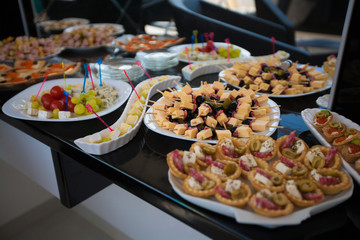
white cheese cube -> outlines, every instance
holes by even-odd
[[[38,118],[43,119],[48,119],[52,118],[52,113],[48,111],[44,110],[39,110],[38,113]]]
[[[71,112],[69,111],[59,111],[58,115],[59,119],[67,119],[71,117]]]

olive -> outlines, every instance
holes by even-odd
[[[335,121],[331,121],[328,123],[331,128],[340,128],[341,125],[340,122]]]
[[[232,101],[229,105],[228,110],[233,111],[235,111],[237,107],[238,104],[237,101]]]
[[[328,171],[326,172],[325,172],[321,175],[327,176],[338,177],[338,173],[334,171]]]
[[[270,67],[266,64],[262,64],[261,69],[263,72],[270,72],[271,71]]]
[[[239,87],[243,87],[245,84],[245,82],[244,81],[240,81],[239,86]]]
[[[354,145],[360,146],[360,139],[358,138],[354,139],[350,142],[353,144],[356,144]]]
[[[272,176],[271,179],[270,179],[274,186],[278,186],[282,184],[283,182],[283,176],[281,175],[275,175],[277,176]]]
[[[350,128],[347,130],[346,131],[344,134],[345,136],[352,135],[357,133],[357,130],[353,128]]]
[[[169,119],[167,119],[171,122],[175,122],[176,120],[177,119],[173,119],[171,115],[169,115]]]
[[[224,168],[224,173],[228,176],[229,176],[235,173],[236,171],[236,165],[232,163],[227,163]]]
[[[285,194],[281,193],[277,193],[275,192],[272,194],[272,198],[273,202],[279,206],[284,206],[288,204],[288,199]]]
[[[219,106],[215,108],[214,111],[215,116],[220,110],[224,111],[224,107],[223,106]]]
[[[200,95],[199,94],[196,98],[196,104],[199,105],[204,102],[204,96]]]
[[[236,200],[246,197],[247,194],[245,189],[241,188],[239,188],[235,190],[231,193],[231,198],[234,200]]]
[[[323,168],[325,165],[325,159],[323,157],[319,156],[315,156],[312,161],[311,164],[312,167],[316,169]]]
[[[184,165],[184,171],[187,175],[189,172],[190,168],[195,168],[195,165],[193,163],[189,162],[185,164]]]
[[[260,150],[261,146],[261,141],[257,139],[253,140],[250,142],[250,150],[253,152],[258,152]]]
[[[241,123],[245,125],[250,125],[250,122],[253,120],[251,119],[246,119]]]
[[[323,113],[325,112],[319,111],[321,112],[318,112],[314,115],[319,118],[321,117],[325,117],[327,116]]]
[[[293,174],[296,176],[302,176],[306,174],[307,170],[304,166],[296,164],[292,169]]]
[[[198,125],[197,126],[198,131],[200,131],[204,129],[205,127],[206,126],[202,123]]]
[[[211,155],[215,154],[216,150],[216,147],[214,146],[210,146],[206,145],[208,146],[203,146],[202,149],[205,153],[206,154]]]
[[[234,112],[229,110],[225,113],[227,117],[232,117],[233,113]]]
[[[229,130],[230,128],[231,133],[234,134],[235,130],[236,132],[237,126],[233,126],[229,125],[228,128]]]
[[[292,159],[296,158],[297,155],[296,152],[295,152],[290,148],[285,148],[281,150],[281,153],[284,157]]]
[[[311,192],[315,190],[315,186],[313,182],[308,179],[302,179],[297,181],[298,188],[303,192]]]
[[[213,104],[211,102],[207,101],[205,101],[206,104],[211,107],[212,111],[214,109]]]
[[[228,110],[230,106],[230,105],[232,102],[233,101],[229,98],[226,98],[223,104],[223,108],[226,110]]]
[[[201,185],[204,190],[208,190],[214,188],[216,184],[215,181],[211,180],[205,180],[201,182]]]
[[[234,150],[237,154],[242,155],[245,153],[246,149],[246,147],[244,146],[238,146],[240,147],[235,147]]]

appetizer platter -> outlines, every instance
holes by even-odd
[[[184,38],[169,38],[153,36],[145,34],[134,35],[130,34],[125,34],[117,38],[112,42],[112,46],[116,47],[120,47],[123,50],[129,52],[135,53],[139,51],[142,51],[156,49],[161,49],[169,47],[180,43],[184,41],[186,39]]]
[[[295,136],[295,131],[276,140],[264,135],[255,136],[245,141],[233,138],[225,138],[215,145],[199,142],[193,143],[189,149],[182,150],[176,149],[167,154],[167,162],[169,169],[168,176],[170,184],[176,193],[186,200],[198,206],[226,216],[235,218],[238,223],[259,225],[269,228],[273,228],[290,225],[296,225],[316,214],[331,208],[350,198],[353,191],[353,185],[352,180],[348,173],[339,166],[335,167],[334,163],[339,156],[328,147],[318,145],[311,148],[301,139]],[[314,166],[306,167],[303,160],[307,159],[315,162],[317,150],[311,150],[312,148],[321,149],[326,155],[329,165],[325,167]],[[293,154],[287,154],[290,150]]]
[[[238,89],[241,88],[250,88],[260,94],[267,94],[277,98],[286,98],[303,96],[327,90],[332,87],[332,79],[321,68],[304,64],[299,64],[288,61],[283,62],[279,60],[274,60],[272,59],[266,62],[260,61],[250,61],[245,63],[241,62],[235,62],[231,68],[224,68],[219,74],[219,78],[233,87]]]
[[[164,96],[152,104],[146,115],[144,121],[145,125],[150,129],[160,134],[171,137],[185,140],[215,143],[224,136],[234,136],[240,138],[248,138],[256,134],[262,134],[271,136],[279,126],[280,116],[280,107],[273,101],[268,99],[267,95],[260,96],[256,96],[254,91],[245,89],[229,91],[225,89],[225,85],[221,81],[217,81],[212,84],[204,83],[198,88],[191,88],[188,84],[182,87],[178,85],[179,90],[169,89],[161,93]]]
[[[59,44],[55,42],[52,38],[40,38],[23,36],[19,36],[15,38],[11,36],[7,38],[0,41],[0,62],[9,62],[11,63],[16,60],[38,60],[50,58],[55,56],[60,53],[62,49]]]
[[[328,146],[336,146],[343,159],[343,164],[345,168],[359,184],[360,182],[360,143],[359,134],[360,126],[343,116],[335,112],[313,108],[311,109],[306,109],[301,112],[302,117],[308,128],[321,144]],[[320,120],[322,124],[318,124]]]
[[[208,61],[212,61],[222,59],[226,59],[226,61],[228,57],[227,50],[228,44],[223,42],[214,42],[209,41],[206,46],[202,46],[202,44],[184,44],[171,47],[168,50],[172,52],[175,52],[179,54],[179,60],[183,62],[188,63],[189,61],[187,55],[189,56],[191,63],[197,62]],[[244,48],[231,44],[229,45],[230,51],[230,59],[238,59],[250,57],[250,52]],[[188,54],[185,49],[188,48]]]
[[[44,30],[44,31],[49,32],[58,31],[62,31],[70,27],[71,27],[79,25],[89,24],[91,22],[87,19],[83,18],[62,18],[64,19],[56,20],[48,20],[42,21],[38,23]]]
[[[91,154],[100,155],[108,153],[123,146],[133,139],[139,130],[141,126],[146,110],[146,104],[148,103],[148,99],[161,89],[166,89],[169,87],[173,87],[176,83],[180,81],[181,77],[169,75],[164,75],[143,81],[136,86],[134,91],[131,95],[123,112],[119,119],[115,123],[101,131],[75,140],[74,143],[84,151]]]
[[[80,78],[66,78],[67,88],[64,87],[64,80],[62,79],[47,81],[43,85],[41,94],[39,94],[38,99],[35,101],[36,96],[42,84],[42,82],[31,86],[22,91],[11,98],[3,105],[2,110],[5,114],[11,117],[25,120],[55,122],[65,122],[86,120],[96,118],[94,114],[87,113],[84,106],[87,102],[90,104],[95,101],[93,107],[95,110],[97,104],[97,114],[101,116],[105,115],[115,110],[125,103],[131,92],[131,86],[125,82],[113,80],[106,80],[101,88],[98,84],[94,84],[96,90],[94,90],[91,82],[87,82],[84,94],[82,93],[84,80]],[[66,100],[66,110],[65,107],[65,97],[63,93],[64,88],[69,94]]]
[[[80,62],[75,63],[70,61],[55,58],[50,60],[17,60],[12,64],[0,64],[0,89],[8,89],[16,85],[21,85],[28,86],[40,81],[42,81],[47,74],[48,79],[53,79],[63,77],[64,74],[66,77],[70,77],[79,72],[80,68]]]

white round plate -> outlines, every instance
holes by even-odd
[[[53,122],[69,122],[86,120],[95,118],[97,117],[93,114],[65,119],[42,119],[32,116],[27,115],[25,112],[24,107],[26,100],[29,100],[31,96],[37,94],[41,86],[42,82],[38,82],[40,83],[30,86],[17,94],[11,98],[3,105],[2,110],[5,114],[11,117],[24,120],[40,121]],[[116,100],[112,106],[97,113],[100,116],[102,116],[112,112],[117,109],[124,104],[130,95],[132,91],[132,87],[127,83],[122,81],[116,80],[106,80],[102,82],[110,86],[114,86],[118,90],[120,97]],[[52,89],[51,88],[56,85],[64,85],[64,79],[57,79],[55,80],[50,80],[44,83],[42,90]],[[70,84],[83,83],[83,78],[66,78],[66,84]],[[94,79],[94,83],[99,83],[99,79]]]
[[[324,108],[328,108],[329,101],[329,97],[330,95],[328,94],[326,94],[322,96],[317,99],[316,102],[318,105],[319,106]]]
[[[111,26],[115,28],[116,30],[116,32],[110,35],[116,36],[115,35],[123,34],[125,31],[124,26],[120,24],[110,23],[92,23],[94,24],[89,24],[81,25],[70,27],[65,29],[64,32],[69,33],[70,33],[75,30],[79,28],[81,28],[85,26],[90,27],[102,27]]]
[[[197,47],[201,47],[203,45],[200,43],[196,43],[198,44],[187,44],[177,45],[169,48],[168,50],[172,52],[176,52],[179,54],[184,51],[185,47],[192,48],[193,46]],[[251,55],[249,51],[241,47],[231,44],[233,47],[233,49],[239,49],[241,50],[240,57],[238,58],[232,58],[231,60],[237,59],[250,57]],[[214,42],[214,45],[219,48],[222,47],[223,47],[227,48],[228,44],[223,42]],[[188,63],[188,60],[179,58],[179,61],[186,63]],[[207,61],[191,61],[191,63],[196,62],[209,62]],[[215,61],[220,60],[218,59],[216,60],[208,60],[211,61]]]

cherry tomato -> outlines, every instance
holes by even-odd
[[[64,111],[65,109],[65,105],[63,101],[59,100],[55,100],[53,101],[52,101],[50,106],[50,110],[52,110],[52,111],[57,108],[61,111]]]
[[[74,112],[74,107],[77,105],[75,104],[70,101],[68,101],[67,104],[67,111]]]
[[[60,99],[64,96],[64,92],[63,94],[64,89],[62,87],[58,86],[55,86],[51,88],[50,93],[53,98],[58,99]]]
[[[67,102],[71,101],[71,98],[68,94],[67,98]],[[65,96],[64,94],[61,98],[62,101],[65,102]]]
[[[44,94],[41,98],[41,101],[45,109],[49,110],[50,108],[50,106],[52,102],[52,101],[56,100],[48,93]]]

